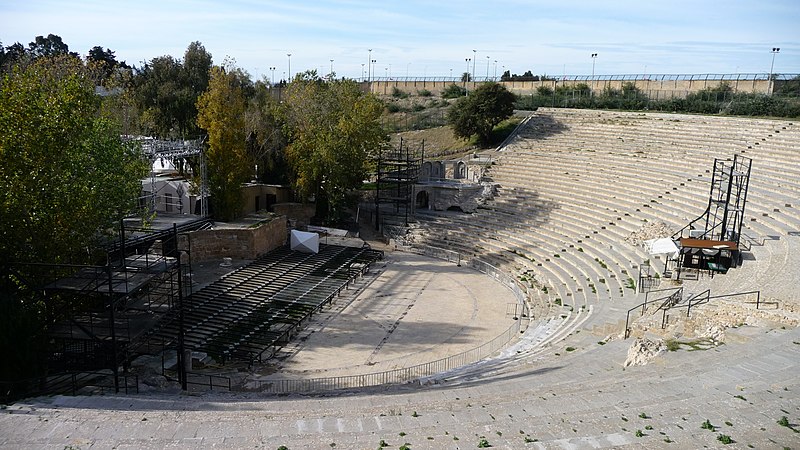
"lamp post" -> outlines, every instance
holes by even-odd
[[[780,48],[772,48],[771,52],[772,54],[772,60],[770,69],[769,82],[769,91],[770,95],[772,95],[774,88],[773,73],[775,57],[778,52],[779,54]]]
[[[371,62],[371,76],[368,70],[368,77],[371,82],[372,79],[375,75],[375,65],[377,61],[376,59],[372,59]]]
[[[272,84],[275,84],[274,76],[274,72],[276,69],[276,67],[270,67],[271,74],[271,78],[270,80]]]
[[[593,53],[591,54],[592,62],[592,78],[594,78],[595,72],[595,62],[598,55],[597,53]]]
[[[473,56],[472,60],[473,64],[472,73],[472,79],[474,82],[475,74],[476,54],[476,51],[477,50],[473,49]]]
[[[329,76],[331,82],[333,79],[333,65],[334,59],[330,59],[330,74]]]
[[[291,81],[291,53],[287,53],[288,63],[288,76],[289,80],[287,81]]]
[[[368,49],[369,55],[368,62],[367,81],[369,81],[371,77],[371,68],[372,60],[371,56],[372,48]]]
[[[466,73],[465,81],[470,81],[471,77],[469,69],[470,65],[470,62],[473,60],[470,58],[465,58],[466,64],[466,68],[465,75]]]
[[[486,59],[487,59],[486,74],[486,78],[488,81],[489,75],[489,68],[490,62],[490,58],[487,54]]]
[[[362,69],[362,73],[361,80],[364,81],[365,79],[365,73],[364,69],[365,65],[364,63],[361,63]]]
[[[494,60],[494,74],[493,78],[495,79],[495,82],[497,78],[496,74],[497,70],[497,60]]]

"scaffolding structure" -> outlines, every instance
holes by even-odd
[[[417,182],[424,157],[424,141],[421,142],[418,148],[413,148],[401,138],[397,148],[385,149],[380,150],[377,156],[376,163],[375,225],[375,229],[379,231],[387,218],[395,222],[401,222],[405,227],[414,217],[414,186]]]
[[[712,276],[716,273],[726,273],[730,268],[734,268],[741,264],[740,242],[752,164],[752,159],[735,155],[732,160],[715,159],[714,164],[707,208],[702,214],[672,236],[679,249],[678,255],[666,260],[665,275],[671,276],[674,270],[679,280],[682,272],[688,271],[691,277],[704,272]]]
[[[4,267],[3,280],[17,280],[16,285],[44,305],[46,313],[41,333],[46,344],[43,360],[44,373],[34,379],[3,382],[3,395],[12,398],[55,393],[75,393],[84,387],[108,389],[118,392],[138,389],[137,377],[130,372],[131,364],[137,357],[154,352],[149,332],[164,316],[174,314],[182,317],[182,306],[191,289],[191,266],[182,261],[191,249],[178,247],[178,233],[208,227],[209,220],[195,220],[165,229],[126,228],[120,220],[119,238],[108,245],[104,250],[105,263],[90,265],[35,263],[13,264]],[[181,326],[176,348],[157,348],[156,352],[175,350],[178,359],[179,379],[185,387],[185,372],[179,371],[183,366],[183,335]]]
[[[198,171],[201,182],[199,195],[200,201],[200,216],[205,218],[209,216],[208,204],[209,192],[207,182],[207,175],[205,155],[203,151],[204,143],[203,139],[187,140],[161,140],[150,137],[138,136],[123,136],[123,140],[137,142],[141,145],[143,153],[148,159],[151,167],[150,176],[151,185],[155,185],[155,172],[151,166],[159,159],[171,160],[199,156]],[[150,212],[155,211],[156,197],[156,189],[151,189],[149,198],[147,199]]]

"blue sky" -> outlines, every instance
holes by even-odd
[[[328,74],[331,64],[338,76],[360,77],[371,47],[376,76],[441,76],[458,75],[466,70],[465,58],[475,58],[476,76],[492,75],[507,69],[516,74],[531,70],[536,74],[592,74],[592,53],[597,53],[595,74],[666,73],[768,73],[773,47],[781,48],[775,59],[775,73],[800,73],[800,0],[656,1],[486,1],[351,0],[339,1],[312,0],[150,1],[77,0],[73,1],[0,0],[0,40],[6,46],[18,41],[26,45],[38,35],[57,34],[75,51],[85,55],[95,44],[114,50],[118,59],[136,65],[159,55],[181,56],[190,42],[200,40],[218,64],[228,55],[255,77],[273,75],[269,68],[274,66],[276,79],[288,71],[290,52],[292,73],[311,68]]]

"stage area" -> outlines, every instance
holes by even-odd
[[[312,378],[372,373],[425,363],[473,349],[495,338],[514,324],[513,315],[506,315],[506,306],[517,302],[512,292],[480,272],[440,260],[402,252],[387,252],[385,260],[374,263],[372,271],[359,282],[360,292],[352,292],[350,297],[343,295],[332,309],[321,315],[316,315],[307,328],[286,347],[258,379],[283,378]]]

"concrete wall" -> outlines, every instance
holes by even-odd
[[[250,214],[262,210],[268,210],[272,211],[272,205],[291,201],[292,193],[290,188],[286,186],[251,183],[243,186],[242,191],[243,202],[242,215]]]
[[[530,95],[536,93],[536,89],[541,86],[547,86],[551,88],[558,86],[572,86],[583,83],[588,85],[597,94],[601,93],[606,87],[621,90],[623,84],[630,82],[653,99],[680,98],[703,89],[716,87],[723,81],[718,79],[680,80],[581,80],[513,81],[499,82],[512,92],[519,95]],[[394,87],[413,95],[423,89],[429,90],[435,95],[440,95],[443,89],[450,84],[456,84],[470,91],[474,90],[482,83],[478,82],[422,81],[407,81],[393,80],[391,81],[375,81],[370,83],[370,91],[381,96],[391,94]],[[770,93],[770,82],[766,80],[726,80],[736,92],[755,93]],[[779,89],[781,81],[776,81],[774,89]]]
[[[287,236],[286,218],[282,216],[268,222],[262,223],[257,226],[240,228],[233,227],[217,228],[209,230],[199,230],[179,235],[179,248],[190,248],[190,257],[192,262],[198,262],[212,260],[220,260],[225,257],[229,257],[237,259],[254,259],[280,246],[285,245]]]
[[[274,204],[272,210],[276,213],[285,216],[292,222],[294,227],[302,228],[310,224],[310,220],[315,214],[315,204],[288,203]]]

